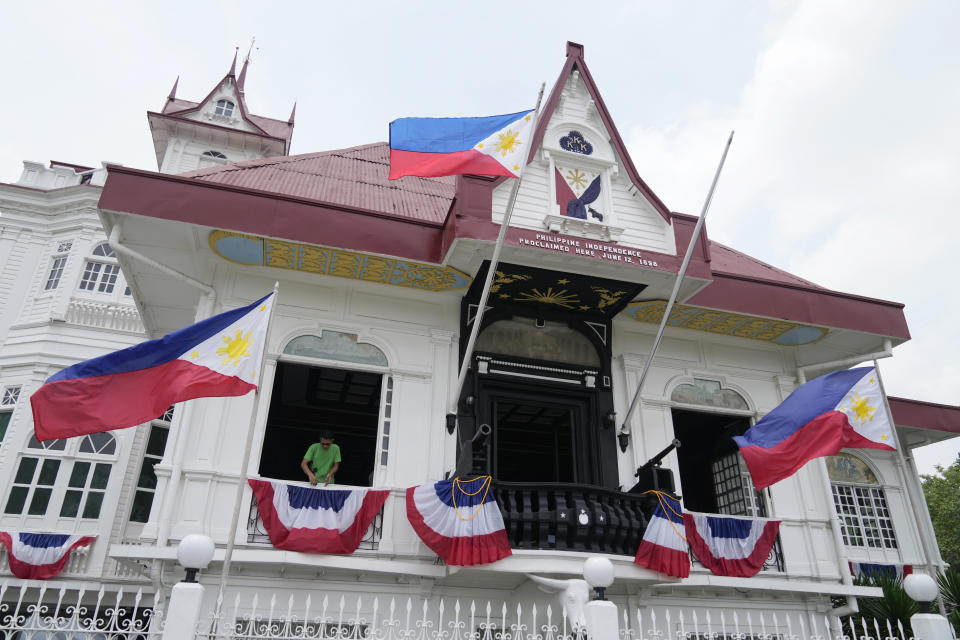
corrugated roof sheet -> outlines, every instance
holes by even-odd
[[[346,149],[253,160],[190,172],[182,175],[199,180],[369,210],[395,216],[439,223],[444,221],[455,194],[455,177],[431,178],[406,177],[393,181],[388,180],[389,164],[389,148],[387,143],[381,142]]]
[[[824,289],[822,286],[779,269],[741,252],[711,240],[710,244],[711,260],[711,269],[714,271],[760,279],[810,288]]]

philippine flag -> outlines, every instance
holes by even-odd
[[[758,422],[742,436],[734,436],[758,491],[794,474],[810,459],[834,455],[844,447],[895,450],[892,424],[885,408],[885,402],[875,367],[867,367],[835,372],[815,379],[794,390],[787,399]]]
[[[683,516],[687,540],[692,551],[702,564],[719,576],[751,577],[759,572],[773,547],[779,530],[780,521],[685,512]]]
[[[38,440],[69,437],[133,426],[149,421],[160,415],[172,404],[200,397],[242,395],[257,388],[265,337],[274,297],[273,292],[249,305],[222,313],[157,339],[73,365],[50,377],[31,397],[35,432]]]
[[[350,554],[355,551],[374,518],[383,506],[389,494],[388,490],[355,489],[343,490],[301,487],[278,482],[248,479],[257,501],[258,509],[274,548],[292,551],[337,554]]]
[[[512,554],[503,519],[493,493],[489,491],[492,481],[490,476],[482,476],[468,481],[461,481],[456,478],[408,488],[406,496],[407,516],[415,531],[424,543],[449,565],[466,566],[490,563]]]
[[[435,177],[461,174],[518,177],[528,155],[533,134],[534,110],[528,110],[511,114],[483,117],[453,118],[400,118],[390,123],[390,180],[406,176]]]
[[[690,568],[690,560],[684,535],[684,522],[679,500],[663,493],[657,493],[660,503],[648,524],[634,561],[638,565],[670,576],[684,578],[689,576]]]
[[[13,575],[21,579],[48,579],[58,575],[66,563],[70,552],[75,548],[89,546],[95,538],[88,536],[53,534],[4,532],[0,531],[0,543],[8,550],[8,564]]]

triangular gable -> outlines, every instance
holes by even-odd
[[[611,138],[611,143],[618,155],[631,182],[668,224],[672,223],[670,211],[641,178],[632,162],[631,158],[596,86],[583,58],[583,45],[571,42],[567,42],[567,60],[544,106],[538,121],[528,161],[531,162],[542,144],[550,121],[559,104],[566,84],[574,70],[578,70],[585,87],[594,103],[602,124]]]
[[[236,99],[236,104],[240,112],[241,120],[253,128],[255,132],[270,137],[274,137],[255,122],[249,115],[246,107],[244,94],[239,85],[235,76],[235,60],[234,64],[229,71],[220,82],[216,83],[210,92],[196,106],[177,111],[168,112],[166,115],[177,116],[183,117],[187,114],[198,112],[208,105],[218,91],[225,82],[230,82],[233,94]]]

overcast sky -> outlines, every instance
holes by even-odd
[[[728,131],[738,132],[707,223],[712,238],[829,288],[905,303],[913,339],[880,364],[891,395],[960,405],[960,353],[956,324],[960,318],[955,261],[960,205],[960,2],[933,2],[661,2],[483,2],[214,2],[94,2],[0,3],[0,124],[0,182],[17,180],[23,159],[96,165],[105,160],[155,171],[156,162],[144,112],[159,109],[178,75],[180,97],[199,101],[225,73],[237,45],[244,54],[253,35],[257,40],[247,82],[247,103],[255,114],[285,119],[297,101],[294,154],[387,140],[387,122],[402,115],[488,115],[532,107],[540,81],[552,86],[563,64],[566,40],[583,43],[588,65],[644,179],[672,210],[698,213]],[[922,472],[953,461],[960,449],[960,438],[917,454]]]

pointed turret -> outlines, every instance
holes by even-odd
[[[291,113],[287,122],[288,122],[289,125],[293,126],[295,121],[296,106],[297,106],[296,102],[295,102],[292,109]]]
[[[176,99],[176,95],[179,79],[178,75],[167,98],[169,102]]]
[[[249,62],[249,54],[245,60],[244,60],[240,74],[237,80],[238,91],[242,94],[245,90],[245,82],[247,70]]]
[[[295,105],[288,121],[249,114],[245,98],[245,83],[254,46],[253,41],[237,76],[238,46],[235,51],[229,70],[201,101],[195,102],[177,98],[178,76],[160,112],[147,112],[153,136],[158,165],[162,172],[176,173],[259,157],[279,156],[289,153],[295,114]],[[171,145],[175,139],[179,144]]]

